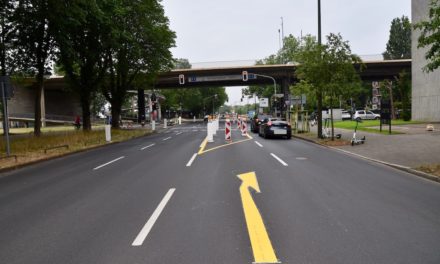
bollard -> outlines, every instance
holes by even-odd
[[[212,122],[208,122],[207,127],[207,141],[211,143],[214,142],[213,135],[213,124]]]
[[[165,117],[163,127],[164,128],[166,129],[167,127],[167,120]]]
[[[193,120],[193,122],[196,122],[196,117],[194,115]]]
[[[156,125],[155,127],[156,123],[155,125],[155,120],[151,121],[151,127],[152,131],[155,131]]]
[[[242,136],[247,136],[247,125],[246,120],[242,120],[242,131],[241,129],[242,133]]]
[[[182,119],[180,115],[178,118],[178,124],[181,125],[182,123]]]
[[[232,141],[231,136],[231,123],[229,119],[226,119],[225,124],[225,140],[229,142]]]
[[[108,124],[106,125],[105,126],[105,137],[107,142],[111,142],[111,126],[112,125]]]
[[[212,123],[212,131],[213,135],[216,135],[218,128],[217,124],[217,120],[213,120]]]

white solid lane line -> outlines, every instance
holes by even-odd
[[[260,147],[262,147],[264,146],[257,141],[254,142]]]
[[[281,159],[274,154],[272,152],[271,155],[272,156],[277,160],[284,166],[288,166],[288,164],[286,163]]]
[[[171,139],[171,137],[166,137],[168,138],[164,138],[163,141],[165,141]]]
[[[176,189],[175,188],[171,188],[166,194],[158,206],[137,236],[134,241],[133,240],[132,246],[141,246],[151,230],[153,226],[157,220]]]
[[[121,159],[125,158],[125,156],[122,156],[118,158],[106,163],[101,165],[94,168],[93,170],[97,170],[101,168],[117,161]]]
[[[151,144],[140,149],[143,150],[144,150],[151,147],[155,145],[154,143],[152,144]]]
[[[197,153],[195,153],[186,165],[188,167],[190,167],[193,162],[195,159],[197,155]]]

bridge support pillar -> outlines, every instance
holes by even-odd
[[[143,89],[139,89],[138,92],[137,100],[138,110],[138,122],[139,124],[143,122],[145,119],[145,92]]]

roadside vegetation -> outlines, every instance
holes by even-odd
[[[379,129],[380,124],[380,120],[363,120],[362,122],[358,124],[358,130],[361,131],[376,133],[388,134],[388,125],[383,125],[383,128],[381,133]],[[352,121],[351,120],[347,121],[335,121],[334,124],[335,128],[345,129],[350,130],[354,130],[356,126],[356,121]],[[412,121],[406,121],[399,119],[395,120],[392,120],[392,126],[404,125],[413,124],[419,124],[422,122]],[[392,134],[403,134],[400,132],[392,131]]]
[[[48,132],[43,132],[38,138],[32,134],[25,134],[13,136],[11,140],[11,151],[15,156],[0,159],[0,169],[19,166],[19,165],[64,155],[70,153],[108,144],[105,140],[105,133],[103,127],[91,131],[73,130],[63,130]],[[112,142],[119,142],[151,134],[151,130],[141,129],[112,129]],[[0,149],[1,153],[5,153],[5,144],[3,139],[0,143]]]

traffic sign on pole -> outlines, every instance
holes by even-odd
[[[180,74],[179,77],[179,83],[180,85],[184,85],[185,83],[185,78],[184,74]]]

